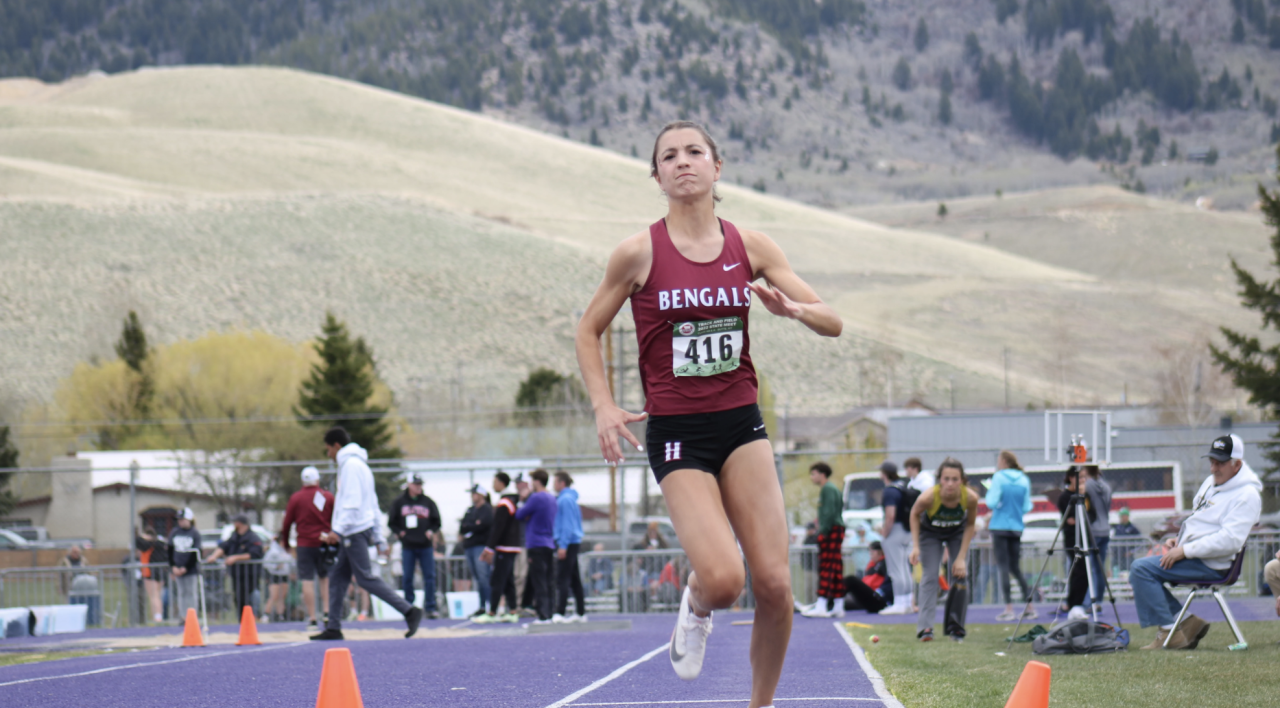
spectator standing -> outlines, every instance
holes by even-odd
[[[903,469],[908,480],[907,487],[922,493],[934,487],[936,483],[934,473],[923,471],[921,460],[916,457],[906,458],[903,464]]]
[[[1171,649],[1194,649],[1208,631],[1210,625],[1194,615],[1188,615],[1173,637],[1169,637],[1176,613],[1180,611],[1180,604],[1164,586],[1165,582],[1217,580],[1222,578],[1247,540],[1249,532],[1260,516],[1262,483],[1243,458],[1244,446],[1239,436],[1233,434],[1214,439],[1209,452],[1211,475],[1204,481],[1193,499],[1193,512],[1182,524],[1177,538],[1165,541],[1166,553],[1161,557],[1148,557],[1135,560],[1131,568],[1130,581],[1141,626],[1159,626],[1157,637],[1146,649],[1160,649],[1167,637]]]
[[[895,590],[894,603],[880,613],[888,615],[909,614],[912,606],[911,590],[913,581],[909,559],[911,548],[911,533],[906,525],[909,521],[907,513],[899,513],[899,507],[903,500],[905,484],[900,478],[896,464],[886,460],[880,467],[880,476],[885,486],[882,496],[884,519],[879,533],[883,539],[882,544],[888,573]]]
[[[967,484],[967,476],[960,461],[948,457],[938,467],[939,484],[925,492],[915,501],[910,516],[913,547],[910,559],[912,563],[921,563],[923,571],[921,585],[920,609],[917,622],[917,638],[923,641],[933,640],[932,628],[939,591],[939,574],[945,548],[950,558],[950,583],[954,588],[955,580],[966,578],[968,551],[974,534],[979,497]],[[955,640],[963,640],[964,627],[950,627],[952,618],[948,617],[948,631]]]
[[[145,526],[136,541],[141,567],[140,571],[153,620],[158,623],[164,620],[162,596],[164,581],[164,573],[160,567],[149,567],[152,565],[167,564],[168,556],[168,548],[166,543],[151,526]]]
[[[516,519],[520,521],[528,520],[526,532],[526,549],[529,559],[529,574],[532,582],[537,619],[535,623],[541,624],[550,623],[552,614],[553,560],[555,545],[553,533],[557,507],[555,498],[546,488],[550,477],[544,469],[537,469],[530,473],[531,488],[524,497],[523,502],[516,514]]]
[[[482,561],[493,565],[491,581],[489,613],[475,618],[476,623],[513,622],[518,620],[518,610],[514,570],[517,557],[521,551],[521,530],[519,522],[515,519],[519,497],[510,491],[511,479],[506,473],[499,471],[494,476],[493,487],[495,494],[501,495],[494,507],[493,521],[486,547],[481,556]],[[506,598],[506,613],[500,617],[497,612],[500,600]]]
[[[1074,562],[1074,549],[1078,548],[1077,535],[1077,523],[1073,498],[1078,495],[1084,495],[1087,523],[1084,533],[1090,533],[1098,512],[1093,503],[1093,499],[1087,493],[1088,482],[1087,475],[1082,475],[1079,466],[1070,466],[1067,471],[1064,480],[1065,491],[1060,494],[1056,503],[1060,513],[1067,520],[1062,532],[1064,551],[1064,560],[1069,570],[1067,595],[1059,605],[1058,612],[1071,612],[1073,608],[1080,607],[1077,613],[1084,614],[1083,604],[1089,592],[1086,567],[1083,563]]]
[[[669,548],[669,544],[661,532],[658,522],[654,521],[647,524],[645,535],[633,546],[633,550],[664,550]]]
[[[1018,618],[1012,606],[1010,576],[1017,580],[1024,600],[1030,597],[1028,584],[1022,572],[1020,554],[1021,536],[1025,528],[1024,517],[1033,507],[1030,482],[1013,451],[1004,450],[997,457],[997,471],[993,476],[986,494],[985,503],[989,509],[988,524],[997,571],[999,588],[1006,607],[1004,612],[996,617],[998,621],[1012,621]],[[1033,619],[1037,616],[1034,608],[1028,608],[1022,619]]]
[[[1097,552],[1096,557],[1091,557],[1094,585],[1090,590],[1087,601],[1092,603],[1096,609],[1101,609],[1101,604],[1104,598],[1105,570],[1110,538],[1110,528],[1109,515],[1112,504],[1112,491],[1109,485],[1103,478],[1100,468],[1096,465],[1088,465],[1084,469],[1088,476],[1086,492],[1097,514],[1090,522],[1090,529]]]
[[[1278,551],[1273,559],[1269,561],[1264,568],[1264,578],[1276,600],[1276,614],[1280,617],[1280,551]]]
[[[168,546],[169,552],[168,561],[173,579],[174,598],[173,603],[178,619],[184,619],[188,609],[197,609],[199,600],[200,564],[200,551],[202,544],[202,536],[195,527],[193,510],[184,507],[179,513],[176,526],[171,532]]]
[[[592,548],[593,556],[588,560],[587,573],[592,596],[602,595],[614,588],[614,565],[612,559],[604,555],[595,555],[605,553],[605,544],[597,542]]]
[[[101,596],[97,576],[79,570],[86,566],[81,547],[73,544],[58,565],[66,571],[60,574],[61,589],[70,605],[87,605],[86,624],[90,626],[98,624],[100,620]]]
[[[832,469],[826,462],[818,462],[810,467],[809,475],[812,483],[821,487],[818,509],[818,545],[819,549],[818,594],[820,601],[802,613],[808,617],[843,617],[844,609],[842,600],[845,594],[844,573],[842,550],[845,532],[840,491],[830,480]]]
[[[249,606],[257,615],[257,604],[254,599],[257,589],[259,566],[251,561],[263,559],[265,553],[262,541],[256,533],[251,530],[249,517],[242,513],[233,517],[233,531],[227,540],[221,542],[208,558],[209,563],[224,558],[234,591],[236,618],[240,618],[244,607]]]
[[[586,622],[584,593],[578,559],[583,531],[577,491],[571,488],[573,481],[569,473],[562,470],[555,473],[554,488],[557,494],[553,536],[556,548],[558,587],[558,609],[552,620],[558,622]],[[566,617],[570,591],[574,595],[576,614],[571,617]]]
[[[465,514],[460,524],[459,534],[463,551],[476,586],[480,601],[480,606],[476,613],[477,616],[484,613],[490,602],[492,566],[480,560],[486,546],[493,523],[494,511],[490,503],[488,491],[481,484],[475,484],[469,489],[472,505]]]
[[[409,479],[404,492],[392,502],[388,525],[394,537],[399,539],[402,545],[401,557],[403,576],[403,590],[405,599],[412,605],[415,600],[414,580],[415,565],[421,568],[423,579],[423,609],[427,618],[438,619],[436,596],[434,547],[435,537],[442,526],[437,505],[423,490],[423,479],[415,474]]]
[[[341,640],[342,605],[349,584],[354,579],[358,586],[378,597],[404,615],[407,625],[406,638],[415,635],[423,615],[422,610],[413,606],[387,586],[372,570],[369,558],[370,548],[383,545],[377,527],[379,511],[373,476],[367,464],[367,451],[351,441],[348,432],[340,427],[333,427],[324,434],[326,454],[338,464],[338,485],[331,531],[320,538],[325,543],[340,543],[338,556],[330,575],[330,607],[325,631],[310,638],[314,640]]]
[[[264,622],[288,620],[287,598],[293,563],[293,559],[277,537],[272,539],[263,558],[263,564],[268,584],[268,595],[260,620]]]
[[[334,495],[319,486],[320,474],[317,468],[310,466],[301,471],[302,488],[291,496],[288,502],[280,534],[281,543],[285,551],[289,549],[291,528],[296,527],[296,548],[294,553],[296,561],[297,575],[302,587],[302,597],[309,619],[308,630],[318,629],[316,602],[316,578],[320,577],[320,592],[321,608],[329,607],[329,586],[327,581],[329,568],[321,537],[330,532],[334,508]]]

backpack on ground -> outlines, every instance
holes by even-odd
[[[1125,650],[1130,640],[1128,631],[1100,622],[1095,622],[1089,619],[1077,619],[1066,623],[1048,633],[1036,637],[1033,641],[1033,653],[1038,655],[1107,653]]]

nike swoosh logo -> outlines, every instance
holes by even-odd
[[[679,663],[685,658],[685,654],[677,652],[676,647],[676,633],[678,630],[673,631],[672,637],[670,641],[670,658],[673,663]]]
[[[757,431],[763,429],[765,426],[765,424],[763,424],[754,428],[753,427],[753,431]]]
[[[727,272],[740,265],[740,262],[731,265],[727,265],[723,266],[723,271]]]

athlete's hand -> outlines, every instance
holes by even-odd
[[[957,558],[952,565],[952,574],[954,578],[959,579],[967,578],[967,571],[965,562],[963,559]]]
[[[920,554],[918,548],[913,548],[909,556],[909,564],[913,566],[919,564],[920,560],[919,559]]]
[[[610,405],[601,408],[596,413],[597,432],[601,451],[606,462],[613,464],[622,463],[624,459],[618,437],[620,435],[633,445],[638,451],[643,451],[643,446],[625,425],[642,421],[647,418],[647,411],[637,414],[626,411],[614,405]]]
[[[775,287],[771,285],[751,282],[749,286],[758,299],[772,315],[794,319],[798,319],[803,312],[802,306],[796,303]]]

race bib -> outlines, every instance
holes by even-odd
[[[323,494],[319,490],[314,494],[313,501],[314,505],[319,511],[323,512],[326,504],[326,500]]]
[[[414,529],[418,528],[418,517],[415,513],[404,517],[405,527],[408,529]]]
[[[675,323],[673,333],[673,371],[675,376],[712,376],[738,369],[744,340],[743,323],[741,317],[727,317],[713,320]]]

